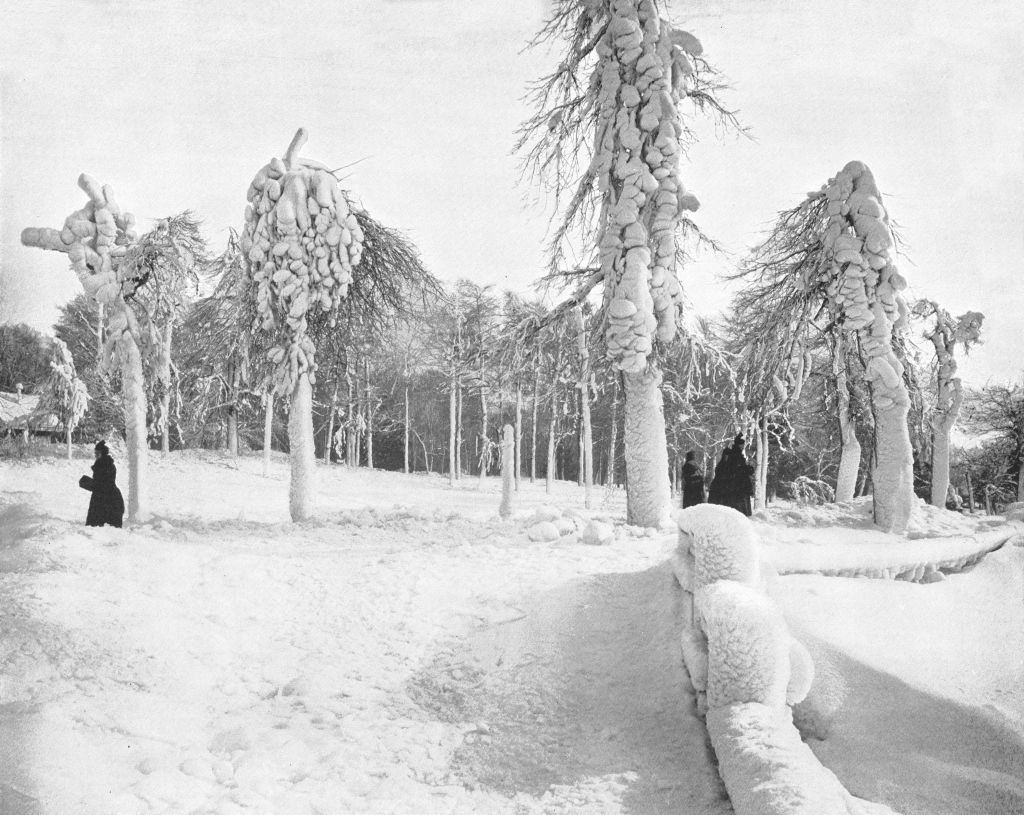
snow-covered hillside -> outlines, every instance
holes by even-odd
[[[541,485],[524,484],[512,522],[498,520],[499,482],[470,480],[453,490],[440,478],[321,466],[317,521],[288,523],[287,462],[279,457],[265,478],[258,458],[189,452],[150,456],[152,517],[131,530],[82,527],[89,495],[75,487],[88,462],[52,458],[0,466],[0,812],[37,813],[726,813],[730,811],[679,655],[679,595],[667,562],[677,536],[624,528],[624,495],[602,493],[601,507],[585,512],[581,488],[560,482],[550,497]],[[1006,813],[1024,809],[1024,675],[1024,549],[1004,546],[972,569],[930,584],[793,574],[772,580],[771,594],[820,665],[817,683],[797,717],[821,761],[855,794],[907,813]],[[529,519],[545,504],[561,509],[564,530],[594,516],[615,522],[615,540],[590,547],[571,534],[547,543],[528,540]],[[833,528],[769,513],[755,525],[773,552],[829,540]]]

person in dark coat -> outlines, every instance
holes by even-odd
[[[735,437],[729,454],[726,499],[723,503],[736,509],[748,517],[752,514],[752,504],[751,500],[754,493],[753,473],[755,469],[747,461],[744,451],[745,441],[741,433]]]
[[[88,510],[86,522],[86,526],[101,526],[108,524],[121,529],[124,510],[124,503],[122,495],[116,484],[116,468],[105,441],[99,441],[95,447],[96,462],[92,465],[92,477],[82,476],[78,485],[92,493]]]
[[[727,492],[728,464],[730,452],[728,444],[723,450],[721,458],[716,466],[714,476],[708,492],[707,503],[723,505],[727,504]]]
[[[697,504],[704,503],[705,499],[704,482],[703,474],[695,462],[695,455],[694,451],[687,451],[682,471],[683,489],[683,509]]]

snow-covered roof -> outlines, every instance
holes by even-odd
[[[23,394],[0,392],[0,428],[16,430],[21,430],[27,427],[33,430],[57,430],[61,425],[56,415],[50,412],[44,413],[38,413],[40,397],[34,394]]]

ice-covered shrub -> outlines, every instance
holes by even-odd
[[[835,499],[835,491],[827,482],[805,476],[798,476],[795,480],[784,485],[789,491],[790,495],[799,505],[818,505],[832,503]]]

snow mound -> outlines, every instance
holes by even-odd
[[[581,542],[590,545],[601,545],[610,543],[614,540],[615,534],[614,528],[611,524],[596,520],[591,520],[586,524],[581,533]]]
[[[556,524],[552,521],[542,521],[531,526],[527,531],[527,535],[530,540],[536,542],[551,542],[557,540],[562,534]]]

